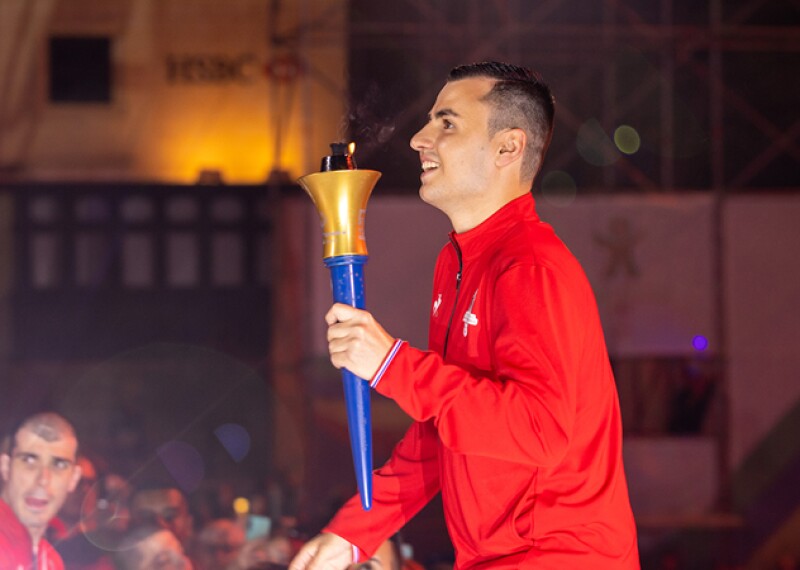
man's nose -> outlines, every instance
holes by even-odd
[[[42,486],[47,486],[49,483],[52,475],[51,470],[47,465],[40,467],[37,479],[37,483]]]
[[[412,149],[418,152],[424,149],[431,147],[431,138],[427,130],[427,125],[419,130],[410,140],[410,145]]]

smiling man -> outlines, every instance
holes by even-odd
[[[81,476],[81,469],[75,464],[78,444],[72,425],[57,413],[45,412],[28,417],[10,436],[7,452],[0,454],[0,474],[3,484],[0,499],[0,568],[7,569],[59,570],[63,568],[61,559],[52,547],[43,537],[49,522],[57,514],[68,494],[74,490]]]
[[[551,138],[555,103],[549,89],[536,75],[523,67],[491,62],[453,68],[420,131],[410,139],[421,165],[420,198],[448,215],[453,230],[435,265],[428,351],[414,348],[387,333],[370,313],[337,303],[326,313],[330,362],[368,380],[375,390],[394,401],[415,420],[387,463],[374,473],[373,509],[364,513],[356,497],[345,504],[319,536],[305,545],[291,565],[291,570],[337,569],[372,553],[441,491],[445,518],[455,551],[457,569],[599,569],[632,570],[639,568],[636,535],[622,463],[622,428],[618,400],[593,293],[580,265],[550,227],[538,218],[531,189]]]

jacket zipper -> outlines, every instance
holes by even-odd
[[[456,277],[456,294],[452,310],[448,322],[443,347],[442,358],[445,359],[447,352],[450,331],[453,319],[455,314],[458,301],[460,286],[462,277],[463,267],[462,254],[459,245],[452,235],[448,238],[454,247],[458,258],[458,271]]]

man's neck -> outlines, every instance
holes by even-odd
[[[478,204],[471,204],[453,215],[447,214],[456,233],[462,233],[470,230],[478,226],[509,203],[530,191],[530,190],[518,186],[512,190],[508,190]]]
[[[35,529],[28,528],[28,533],[31,539],[32,547],[34,555],[38,552],[39,545],[42,537],[44,533],[43,532],[35,532]]]
[[[50,524],[45,524],[41,526],[28,526],[24,525],[31,539],[32,545],[35,553],[39,547],[41,542],[45,537]]]

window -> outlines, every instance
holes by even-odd
[[[109,37],[71,37],[51,37],[49,42],[50,80],[50,101],[56,103],[107,103],[111,101],[111,69],[110,52],[111,42]]]

